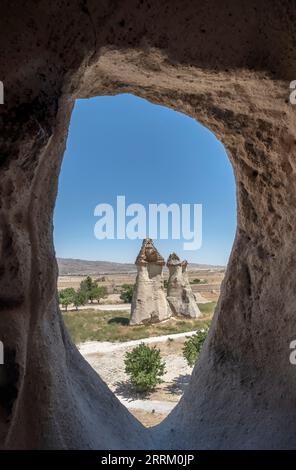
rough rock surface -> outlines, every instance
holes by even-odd
[[[187,270],[187,260],[181,261],[179,257],[174,253],[172,253],[167,260],[167,266],[169,270],[169,275],[167,293],[167,299],[173,314],[174,315],[182,315],[193,318],[199,317],[201,313],[198,307],[188,279]]]
[[[165,261],[154,246],[151,239],[144,239],[135,263],[138,269],[131,307],[131,312],[130,325],[142,324],[149,322],[156,322],[164,320],[171,316],[171,312],[166,299],[162,272]]]
[[[289,361],[289,344],[296,336],[296,138],[296,108],[289,103],[289,83],[296,78],[295,2],[271,0],[241,2],[230,0],[218,4],[216,0],[133,0],[33,1],[19,2],[3,0],[0,5],[1,28],[0,79],[4,81],[5,104],[0,106],[0,336],[5,346],[5,365],[0,367],[0,442],[2,448],[184,448],[296,448],[296,371]],[[103,382],[84,360],[70,340],[58,307],[56,290],[57,272],[53,242],[53,215],[58,179],[74,99],[123,93],[132,93],[191,116],[215,133],[224,145],[234,169],[237,188],[237,233],[211,330],[184,396],[169,417],[156,428],[146,431],[118,401]]]

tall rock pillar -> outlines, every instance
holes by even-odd
[[[155,248],[151,239],[144,239],[135,263],[138,271],[132,300],[131,311],[130,325],[141,324],[151,322],[158,322],[166,319],[171,316],[171,311],[167,302],[163,282],[162,270],[165,263],[163,258]]]
[[[169,276],[167,292],[167,299],[173,314],[174,315],[183,315],[187,317],[195,318],[201,316],[201,313],[198,307],[188,279],[187,270],[187,261],[181,261],[179,257],[173,252],[169,257],[167,262],[167,266],[169,270]]]

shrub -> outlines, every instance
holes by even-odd
[[[190,367],[192,367],[195,363],[199,355],[200,351],[207,336],[209,329],[210,328],[204,328],[200,330],[199,330],[192,336],[191,336],[189,340],[185,342],[183,349],[183,355],[187,362]]]
[[[133,294],[134,286],[135,285],[129,284],[123,284],[122,287],[121,296],[120,294],[120,299],[124,301],[124,303],[131,303]]]
[[[125,372],[129,375],[131,383],[138,392],[146,393],[154,390],[156,386],[162,382],[162,377],[165,372],[165,363],[161,361],[160,350],[155,347],[151,348],[143,343],[136,347],[130,352],[126,353],[124,362],[125,364]]]
[[[202,279],[196,278],[192,280],[191,279],[190,284],[207,284],[207,280],[206,279]]]

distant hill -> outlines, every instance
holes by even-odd
[[[132,273],[136,272],[136,268],[135,264],[129,263],[120,263],[104,261],[91,261],[78,259],[64,258],[57,258],[60,276],[71,275],[94,275],[128,273]],[[226,268],[223,266],[215,266],[203,264],[189,263],[188,267],[190,271],[191,270],[210,269],[220,270]]]
[[[78,259],[64,258],[57,258],[59,270],[59,275],[91,275],[119,273],[130,273],[136,271],[136,267],[134,264],[122,263],[111,262],[105,261],[91,261]]]

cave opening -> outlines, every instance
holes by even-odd
[[[84,357],[131,413],[146,426],[154,426],[163,420],[176,405],[188,385],[193,367],[213,318],[233,241],[236,224],[235,182],[231,165],[223,146],[213,133],[193,119],[180,112],[154,104],[130,93],[76,100],[70,123],[66,149],[59,179],[59,186],[54,218],[54,240],[59,269],[58,285],[59,301],[63,318],[72,339]],[[126,364],[129,354],[137,347],[140,355],[142,344],[159,353],[159,360],[164,367],[151,390],[136,387]],[[148,279],[153,283],[148,289],[142,267],[134,264],[144,239],[151,238],[156,251],[163,261],[157,267],[154,258],[147,266]],[[140,308],[140,314],[132,316],[131,310]],[[194,242],[194,235],[201,240],[198,246]],[[154,212],[155,220],[153,225],[150,210]],[[199,219],[195,218],[197,205],[199,210]],[[160,288],[162,300],[155,293]],[[148,293],[140,293],[147,287]],[[142,313],[150,308],[149,314]],[[141,354],[149,354],[148,349]]]

